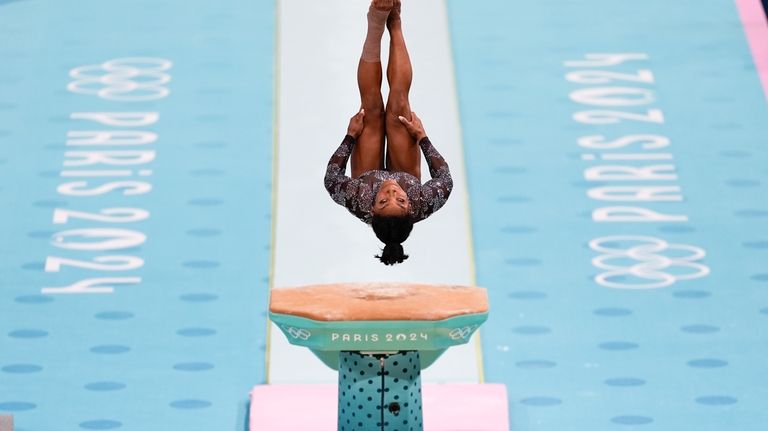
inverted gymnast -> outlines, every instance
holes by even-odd
[[[400,263],[407,259],[401,243],[407,239],[415,223],[425,219],[444,205],[451,192],[453,185],[448,165],[431,143],[418,116],[410,110],[409,93],[412,80],[412,68],[401,26],[401,0],[373,0],[367,14],[368,29],[357,71],[357,79],[361,100],[361,110],[350,119],[346,137],[328,162],[324,183],[333,200],[364,222],[371,225],[377,237],[386,245],[377,258],[386,265]],[[385,107],[381,92],[382,75],[381,42],[385,27],[390,31],[390,45],[387,78],[390,90]],[[421,151],[426,158],[432,179],[421,185]],[[345,175],[346,165],[351,155],[351,178]]]

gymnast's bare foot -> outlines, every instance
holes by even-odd
[[[401,0],[394,0],[393,7],[390,12],[387,23],[387,28],[391,30],[393,27],[398,28],[401,23]]]
[[[391,11],[394,5],[394,0],[372,0],[371,7],[376,9],[380,11]]]

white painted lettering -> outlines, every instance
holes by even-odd
[[[114,292],[114,284],[138,284],[143,280],[139,277],[107,277],[105,278],[94,278],[82,280],[67,286],[59,287],[46,287],[41,289],[41,294],[105,294]]]
[[[603,201],[655,201],[659,202],[682,201],[683,198],[680,186],[606,186],[589,189],[587,193],[590,198]]]
[[[568,67],[605,67],[618,65],[628,61],[642,60],[646,60],[649,58],[647,54],[641,53],[589,53],[584,56],[586,60],[577,60],[565,61],[564,64]]]
[[[688,221],[687,215],[663,214],[646,208],[625,206],[618,206],[616,207],[604,207],[593,209],[592,217],[594,222],[683,222]]]
[[[117,150],[113,151],[65,151],[64,156],[70,158],[74,158],[77,160],[64,160],[63,165],[68,167],[77,166],[83,166],[99,164],[114,165],[132,165],[145,164],[154,160],[156,156],[156,150]]]
[[[146,131],[71,131],[67,133],[67,139],[66,146],[94,146],[98,145],[107,146],[145,145],[156,142],[159,136],[155,133]]]
[[[118,191],[122,190],[122,195],[127,196],[139,195],[147,193],[153,189],[151,183],[136,181],[120,181],[103,184],[89,188],[89,183],[86,181],[76,181],[60,184],[57,190],[59,194],[67,196],[97,196],[106,194],[113,191]]]
[[[678,179],[675,173],[675,165],[626,166],[622,165],[600,165],[587,168],[584,172],[584,178],[590,181],[605,181],[609,180],[626,181],[653,181],[657,180],[662,181],[669,181]]]
[[[653,91],[645,88],[619,87],[589,87],[573,91],[570,95],[570,99],[575,102],[586,105],[605,106],[632,106],[645,105],[653,102],[655,99]]]
[[[73,250],[102,251],[122,249],[133,247],[143,244],[146,240],[146,235],[138,231],[118,228],[85,228],[61,231],[53,234],[51,243],[58,248]],[[77,238],[90,239],[108,238],[100,241],[77,242]]]
[[[581,147],[593,149],[611,149],[622,148],[633,144],[637,144],[647,150],[663,148],[670,145],[670,139],[664,136],[656,135],[629,135],[610,141],[605,141],[608,139],[603,135],[591,135],[579,138],[577,142]]]
[[[123,223],[136,222],[148,219],[150,215],[149,211],[138,208],[108,208],[102,209],[97,213],[91,213],[67,209],[55,208],[53,216],[53,224],[65,224],[71,219],[78,219],[108,223]]]
[[[159,119],[159,113],[155,112],[79,112],[71,114],[70,118],[72,119],[93,121],[104,125],[118,127],[137,127],[150,125],[156,123]]]

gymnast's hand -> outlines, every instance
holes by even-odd
[[[364,128],[364,121],[363,121],[365,114],[364,109],[362,109],[350,119],[350,122],[348,127],[347,134],[351,136],[356,139],[360,136]]]
[[[398,118],[403,125],[411,136],[415,139],[417,143],[427,136],[423,126],[422,122],[415,112],[411,112],[412,119],[410,121],[403,116],[399,116]]]

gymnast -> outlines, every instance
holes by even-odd
[[[357,79],[361,100],[361,110],[350,119],[346,137],[328,162],[324,184],[332,199],[364,222],[370,224],[377,237],[386,246],[376,258],[386,265],[401,263],[407,258],[401,243],[407,239],[415,223],[425,219],[444,205],[451,192],[453,185],[448,165],[431,143],[419,118],[410,108],[409,93],[412,80],[412,69],[401,26],[401,0],[373,0],[367,13],[368,29],[357,71]],[[387,78],[390,90],[385,107],[381,93],[382,74],[381,53],[381,40],[386,27],[390,35],[390,45]],[[421,152],[424,153],[432,179],[421,185]],[[346,165],[351,155],[351,178],[345,175]]]

